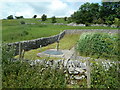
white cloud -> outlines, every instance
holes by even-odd
[[[51,4],[48,6],[49,10],[48,12],[50,15],[51,16],[57,15],[58,16],[64,16],[67,11],[69,11],[69,7],[68,7],[67,3],[65,3],[59,0],[52,0]]]
[[[0,14],[0,18],[5,18],[9,15],[20,16],[24,16],[25,18],[29,18],[34,17],[32,16],[36,14],[39,17],[41,17],[42,14],[46,14],[49,17],[55,16],[59,17],[66,16],[71,16],[69,15],[73,14],[74,11],[78,10],[78,9],[82,3],[83,4],[85,2],[95,2],[99,1],[97,2],[101,1],[99,0],[94,1],[96,0],[1,0],[0,7],[0,12],[3,14]]]

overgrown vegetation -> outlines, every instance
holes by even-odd
[[[100,62],[99,63],[95,62],[93,63],[92,64],[91,79],[91,88],[107,88],[114,89],[119,88],[120,84],[120,77],[119,79],[120,75],[119,76],[120,73],[118,68],[120,68],[119,65],[120,67],[120,63],[117,68],[117,61],[116,63],[108,62],[107,61],[106,65],[102,65],[104,64]]]
[[[19,61],[14,61],[13,58],[13,52],[14,54],[13,50],[8,50],[8,48],[4,47],[3,46],[2,57],[2,69],[3,67],[2,74],[2,87],[5,88],[65,88],[66,86],[65,76],[64,75],[63,70],[56,70],[51,68],[47,68],[44,70],[42,69],[46,68],[42,65],[30,66],[31,65],[27,62],[21,61],[23,62]]]
[[[118,48],[119,38],[118,34],[113,34],[103,33],[99,33],[95,32],[97,33],[85,33],[81,35],[79,41],[78,40],[78,45],[77,50],[79,51],[80,55],[91,56],[95,56],[99,58],[99,57],[110,58],[116,57],[116,59],[119,55],[119,51],[120,52]]]

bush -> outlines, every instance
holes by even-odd
[[[64,17],[64,21],[67,21],[67,17]]]
[[[10,48],[3,47],[2,64],[2,87],[5,88],[65,88],[66,86],[65,76],[63,72],[63,70],[55,70],[51,68],[47,68],[44,70],[43,70],[45,67],[41,65],[30,66],[30,64],[29,63],[24,61],[25,60],[21,60],[24,62],[17,61],[13,61],[13,56],[14,56],[12,51],[14,50],[10,50]]]
[[[57,21],[56,22],[56,17],[54,15],[52,18],[52,23],[56,23]]]
[[[8,19],[14,19],[13,16],[14,15],[11,15],[6,18]]]
[[[90,23],[87,23],[86,21],[85,26],[90,26]]]
[[[79,40],[78,43],[77,49],[81,55],[90,56],[96,56],[101,57],[99,56],[104,57],[111,57],[115,56],[115,57],[119,56],[118,53],[119,53],[118,46],[119,39],[117,34],[113,34],[101,33],[85,33],[81,35]]]
[[[20,24],[25,24],[25,21],[21,21]]]
[[[46,21],[47,19],[47,15],[43,14],[41,18],[43,20],[41,21]]]
[[[24,19],[24,17],[22,16],[15,16],[16,19]]]
[[[117,68],[117,65],[109,62],[110,63],[106,63],[109,67],[110,65],[109,69],[105,69],[105,67],[102,63],[98,62],[100,63],[94,63],[92,64],[91,79],[91,88],[108,88],[112,89],[119,88],[120,84],[120,79],[118,75],[119,75]],[[111,63],[112,66],[110,66]]]
[[[115,17],[114,23],[119,29],[120,27],[120,19],[116,18]]]
[[[72,22],[72,18],[70,16],[67,21],[69,23],[71,23]]]

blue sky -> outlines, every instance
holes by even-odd
[[[32,16],[36,14],[39,17],[41,17],[42,14],[46,14],[49,17],[55,16],[58,17],[62,17],[69,16],[75,11],[79,9],[80,5],[81,5],[87,2],[94,3],[101,3],[101,0],[1,0],[0,7],[0,19],[6,18],[6,17],[10,15],[17,16],[24,16],[25,18],[29,18],[34,17]]]

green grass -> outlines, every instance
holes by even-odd
[[[43,22],[37,21],[42,19],[38,18],[36,19],[19,19],[15,20],[17,19],[11,20],[2,20],[2,41],[6,43],[13,42],[28,40],[39,38],[44,37],[46,37],[58,34],[59,33],[61,32],[59,31],[74,29],[115,29],[117,28],[103,27],[84,27],[74,26],[58,25],[48,24],[51,23],[51,18],[50,18],[46,21],[41,21]],[[65,19],[61,18],[57,18],[57,22],[58,21],[57,23],[65,23],[66,24],[67,22],[63,20]],[[27,24],[23,25],[25,24],[21,25],[20,23],[21,21],[25,21],[27,23],[36,23],[32,25],[25,25]],[[40,23],[42,23],[47,23],[44,25]]]
[[[57,43],[54,43],[45,47],[42,47],[42,51],[40,48],[32,50],[25,52],[24,58],[27,59],[33,60],[40,59],[50,59],[57,60],[62,58],[56,57],[50,57],[50,58],[46,56],[38,57],[37,58],[37,54],[43,51],[50,49],[56,49],[56,47]],[[79,39],[80,34],[68,34],[70,35],[65,35],[64,38],[63,37],[60,41],[59,49],[63,49],[62,50],[66,49],[70,49],[76,44],[78,39]],[[18,58],[19,56],[18,55],[14,58]]]
[[[107,58],[118,58],[119,54],[118,44],[120,41],[118,35],[119,34],[115,34],[101,33],[95,33],[97,32],[93,33],[94,32],[90,33],[83,33],[80,37],[79,41],[78,42],[77,49],[80,54],[81,55],[90,56],[94,56],[100,58],[98,57]]]

